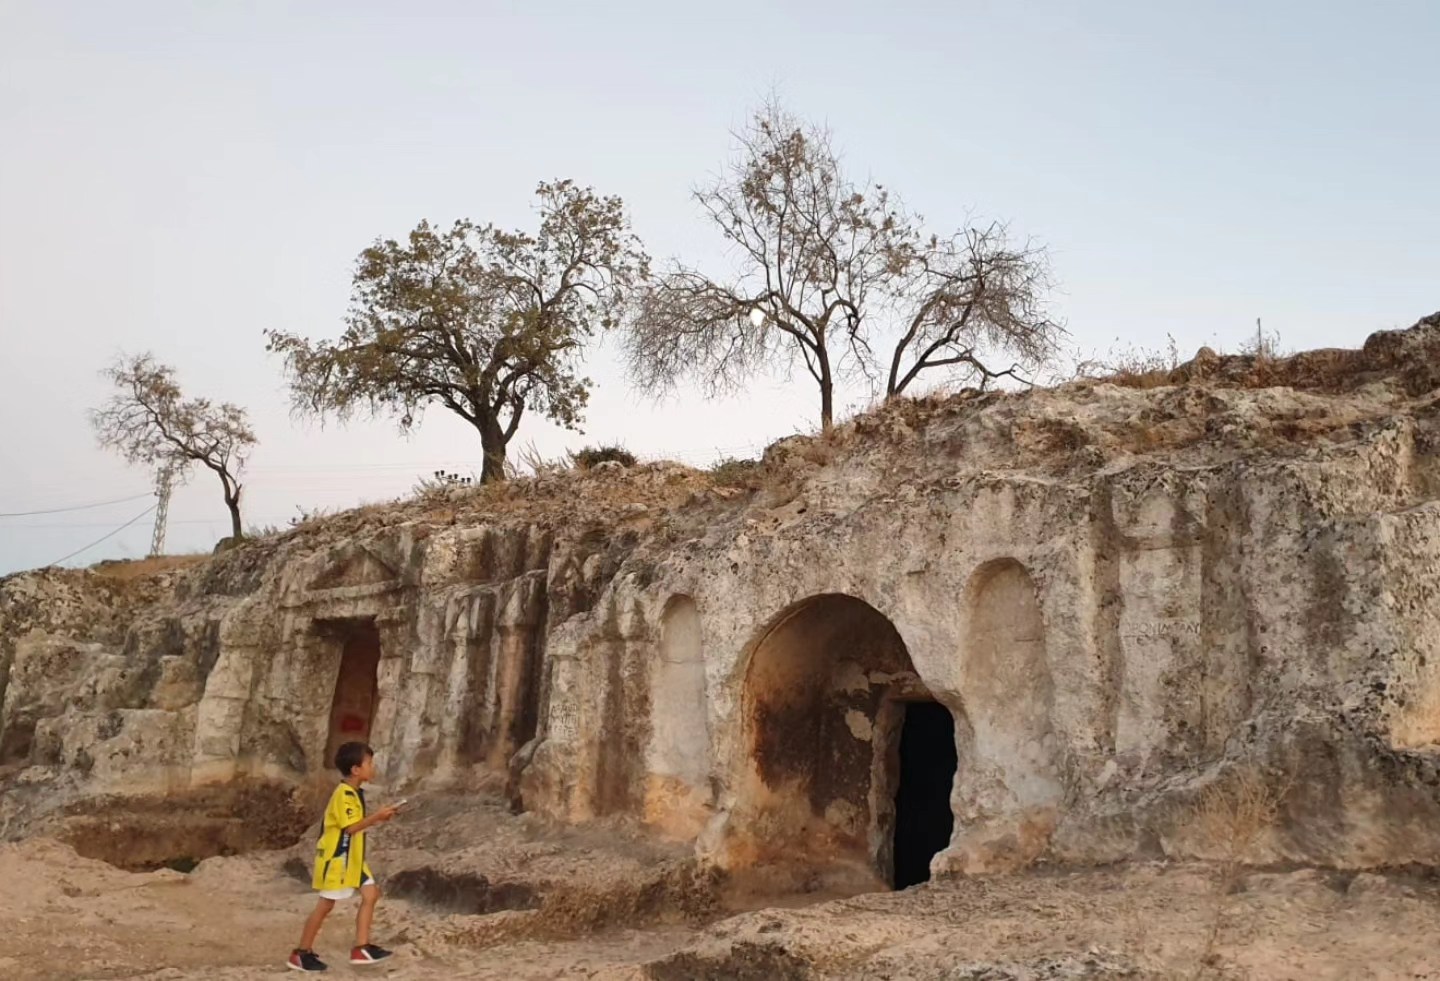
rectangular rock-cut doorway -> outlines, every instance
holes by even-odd
[[[329,729],[324,765],[330,767],[340,746],[351,741],[369,742],[378,696],[378,667],[380,656],[380,636],[373,619],[337,621],[331,627],[343,644],[331,705]]]
[[[954,719],[949,710],[936,701],[906,701],[900,735],[898,783],[895,798],[894,837],[894,889],[899,890],[930,880],[930,860],[948,845],[953,828],[953,815],[950,798],[957,767]]]

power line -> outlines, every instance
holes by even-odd
[[[45,530],[110,527],[109,522],[61,522],[53,523],[20,524],[7,528],[7,532],[27,530]],[[229,522],[228,516],[217,516],[207,518],[183,519],[170,519],[169,525],[185,525],[208,524],[222,521]],[[287,515],[265,515],[261,516],[245,515],[247,522],[266,522],[285,521],[295,517],[295,512]],[[345,509],[362,505],[333,505]]]
[[[19,512],[0,513],[0,518],[42,515],[92,509],[132,501],[151,496],[152,491],[125,498],[60,508]]]
[[[418,477],[427,474],[437,467],[454,468],[477,467],[480,461],[475,457],[378,463],[281,464],[246,468],[249,475],[272,473],[293,479],[312,477],[345,480],[355,473],[397,471],[393,476],[407,478],[411,475],[405,471],[414,471]],[[637,451],[643,459],[704,459],[716,454],[762,451],[768,443],[747,443],[703,449],[694,448],[649,450]],[[0,512],[0,518],[51,514],[90,509],[137,500],[152,495],[153,490],[129,497],[67,507],[16,512]]]
[[[339,464],[267,468],[255,468],[252,473],[268,469],[272,471],[290,471],[272,483],[263,483],[251,492],[300,494],[332,492],[337,488],[312,482],[328,478],[353,482],[355,472],[370,472],[372,485],[365,489],[377,490],[376,485],[395,481],[397,494],[406,489],[400,485],[413,483],[415,472],[440,463],[453,466],[458,462],[453,461]],[[757,453],[765,448],[765,444],[751,443],[705,449],[663,450],[643,452],[646,459],[659,460],[668,459],[691,464],[705,465],[735,453]],[[154,491],[124,498],[69,507],[0,514],[0,518],[37,516],[86,510],[137,500],[151,495]],[[13,525],[9,530],[27,529],[108,528],[108,522],[61,522]],[[170,525],[197,525],[214,523],[221,518],[170,519]],[[352,502],[331,501],[324,506],[343,510],[377,502],[364,500]],[[294,514],[282,515],[250,516],[252,522],[283,522],[294,518]],[[129,524],[110,533],[117,533]]]
[[[284,464],[250,467],[245,470],[247,474],[292,472],[316,472],[370,470],[425,470],[443,466],[477,466],[480,461],[473,459],[449,459],[429,461],[413,461],[394,463],[315,464]]]
[[[125,523],[100,538],[73,552],[48,564],[50,566],[56,566],[90,549],[117,534],[155,510],[158,505],[158,501]]]

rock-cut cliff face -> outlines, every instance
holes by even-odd
[[[350,512],[149,580],[49,569],[0,580],[0,827],[22,830],[98,794],[156,795],[247,779],[299,784],[324,771],[339,742],[368,739],[389,786],[493,788],[519,806],[574,821],[628,815],[728,869],[825,870],[904,885],[928,874],[1143,855],[1213,855],[1225,849],[1200,819],[1235,785],[1269,802],[1254,857],[1357,866],[1440,860],[1440,316],[1406,331],[1373,335],[1362,351],[1316,351],[1279,361],[1201,356],[1173,372],[1020,394],[971,394],[885,406],[823,436],[776,443],[759,464],[706,474],[666,464],[555,475]]]

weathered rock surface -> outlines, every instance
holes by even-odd
[[[1361,351],[1315,351],[1280,361],[1204,356],[1164,377],[892,404],[819,437],[778,442],[759,465],[711,476],[668,464],[557,475],[349,512],[142,583],[115,584],[100,573],[44,570],[0,580],[0,824],[18,834],[64,804],[101,793],[162,794],[223,781],[320,781],[338,741],[368,738],[390,788],[498,787],[519,806],[572,821],[632,816],[726,868],[793,866],[858,881],[891,879],[905,705],[934,699],[954,720],[953,834],[932,863],[936,871],[988,871],[1044,860],[1103,861],[1139,855],[1226,857],[1202,820],[1206,792],[1258,773],[1275,809],[1244,857],[1360,867],[1440,860],[1440,314],[1407,331],[1375,334]]]

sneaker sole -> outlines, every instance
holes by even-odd
[[[323,971],[309,971],[305,968],[291,963],[287,961],[286,966],[292,970],[307,973],[323,973]]]

